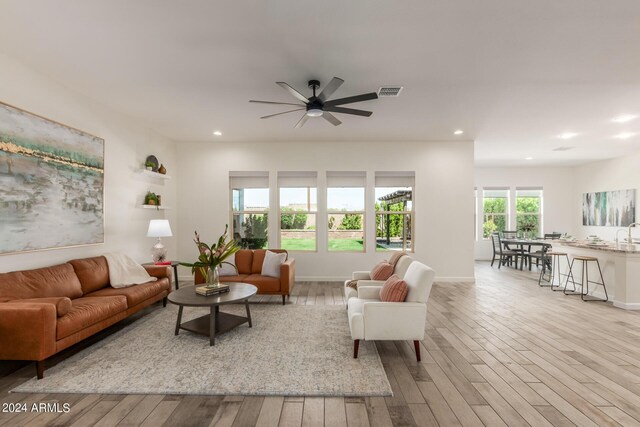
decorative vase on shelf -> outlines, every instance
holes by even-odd
[[[164,164],[161,164],[158,170],[158,173],[163,174],[163,175],[166,174],[167,170],[166,169],[163,165]]]

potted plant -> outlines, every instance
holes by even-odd
[[[153,162],[145,162],[146,171],[147,170],[152,171],[155,165]]]
[[[197,261],[193,263],[181,263],[179,264],[191,268],[193,274],[197,268],[205,279],[207,286],[213,287],[219,285],[219,277],[218,268],[223,264],[231,265],[238,270],[233,264],[224,261],[241,249],[233,239],[227,241],[228,225],[225,225],[225,230],[223,235],[218,238],[217,242],[210,245],[201,242],[199,235],[196,230],[194,240],[199,252],[199,256]]]
[[[148,191],[145,196],[144,203],[146,205],[159,205],[159,203],[158,196],[150,191]]]

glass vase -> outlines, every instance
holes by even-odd
[[[209,267],[207,271],[206,285],[209,286],[219,286],[219,273],[217,265],[216,267]]]

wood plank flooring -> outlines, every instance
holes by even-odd
[[[504,268],[500,271],[480,262],[476,266],[477,284],[439,283],[434,286],[430,298],[425,338],[422,342],[422,362],[416,362],[411,342],[376,342],[377,347],[394,393],[392,397],[334,397],[228,396],[9,394],[9,390],[33,375],[34,366],[0,361],[0,404],[26,404],[30,411],[32,403],[68,403],[72,409],[67,413],[36,412],[18,413],[0,413],[0,425],[17,426],[241,426],[518,426],[597,426],[640,426],[640,313],[617,309],[608,304],[588,302],[537,286],[537,273]],[[340,283],[311,282],[297,285],[288,304],[344,304]],[[257,296],[255,304],[279,304],[281,297]],[[55,358],[54,363],[91,344],[91,340]],[[117,325],[93,340],[98,340],[118,329]]]

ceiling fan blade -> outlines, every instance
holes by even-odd
[[[324,102],[324,106],[331,106],[340,105],[376,99],[379,97],[376,92],[369,93],[355,96],[331,100]]]
[[[285,82],[276,82],[276,84],[277,84],[286,90],[299,100],[305,103],[309,102],[310,101],[299,92]]]
[[[280,115],[285,114],[292,112],[303,110],[306,108],[299,108],[297,109],[291,110],[274,114],[269,115],[260,117],[262,119],[270,118],[271,117]]]
[[[363,116],[368,117],[372,115],[372,112],[363,110],[340,107],[329,106],[328,108],[325,104],[324,108],[324,112],[328,111],[332,112],[348,114]]]
[[[301,106],[305,106],[302,104],[287,103],[279,102],[266,101],[254,100],[249,100],[249,102],[254,103],[270,104],[281,105],[288,105]]]
[[[307,114],[305,113],[300,120],[296,123],[295,128],[301,128],[306,122],[308,118]]]
[[[328,121],[335,126],[337,126],[341,124],[342,123],[340,120],[330,113],[326,111],[324,111],[322,117]]]
[[[327,98],[331,97],[331,96],[344,82],[345,81],[337,77],[333,77],[333,78],[324,88],[318,96],[318,98],[322,101],[326,101]]]

